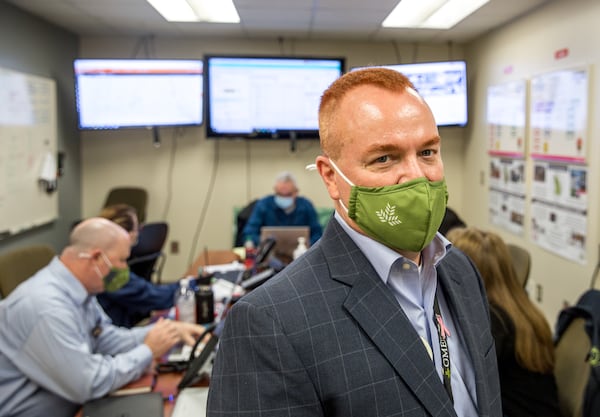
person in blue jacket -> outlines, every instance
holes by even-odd
[[[129,281],[120,289],[114,292],[106,292],[96,295],[99,303],[115,325],[130,328],[145,318],[149,317],[152,311],[169,309],[173,306],[175,293],[179,287],[179,282],[160,285],[152,283],[130,271]],[[130,235],[132,247],[137,241],[139,226],[136,209],[126,204],[116,204],[105,207],[101,212],[99,216],[110,220],[124,228]]]
[[[244,239],[251,238],[257,246],[260,242],[260,231],[262,226],[310,226],[310,242],[312,246],[322,235],[322,228],[318,220],[317,213],[311,201],[306,198],[298,196],[298,190],[295,178],[290,172],[283,172],[277,175],[274,186],[274,194],[262,198],[258,200],[243,230]]]

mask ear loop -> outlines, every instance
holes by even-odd
[[[354,186],[356,185],[346,177],[343,173],[337,166],[333,161],[334,160],[329,159],[329,161],[335,170],[349,185]]]

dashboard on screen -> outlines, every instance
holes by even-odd
[[[466,126],[468,121],[467,74],[465,61],[445,61],[438,62],[407,64],[379,65],[376,66],[396,70],[407,76],[420,94],[428,104],[432,111],[438,126]],[[363,69],[368,67],[356,67],[351,70]]]
[[[129,127],[147,127],[201,125],[203,121],[203,60],[133,59],[76,59],[74,63],[76,104],[80,129],[113,129]]]
[[[296,138],[318,138],[318,109],[321,96],[333,81],[344,73],[344,58],[288,57],[210,56],[205,56],[207,112],[205,125],[207,138],[281,139]]]

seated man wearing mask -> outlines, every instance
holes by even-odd
[[[89,400],[101,397],[140,377],[151,366],[153,359],[159,358],[178,342],[193,344],[204,329],[199,325],[162,320],[153,325],[131,329],[120,328],[113,325],[98,304],[95,295],[104,291],[113,291],[125,284],[130,276],[126,263],[130,250],[130,237],[124,229],[107,219],[93,217],[78,224],[71,233],[69,245],[45,267],[20,285],[5,299],[0,302],[0,416],[73,416],[80,405]]]
[[[298,196],[298,190],[295,179],[291,173],[287,172],[282,172],[276,178],[274,186],[274,195],[270,195],[258,200],[243,230],[243,235],[244,239],[251,238],[254,244],[259,244],[261,227],[266,226],[310,226],[310,243],[313,244],[322,236],[322,229],[315,209],[313,205],[308,199]]]

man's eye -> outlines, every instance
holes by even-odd
[[[388,161],[389,160],[389,156],[385,155],[377,158],[374,162],[377,163],[384,163]]]
[[[432,156],[434,153],[434,151],[430,149],[426,150],[425,150],[421,152],[421,155],[424,156]]]

